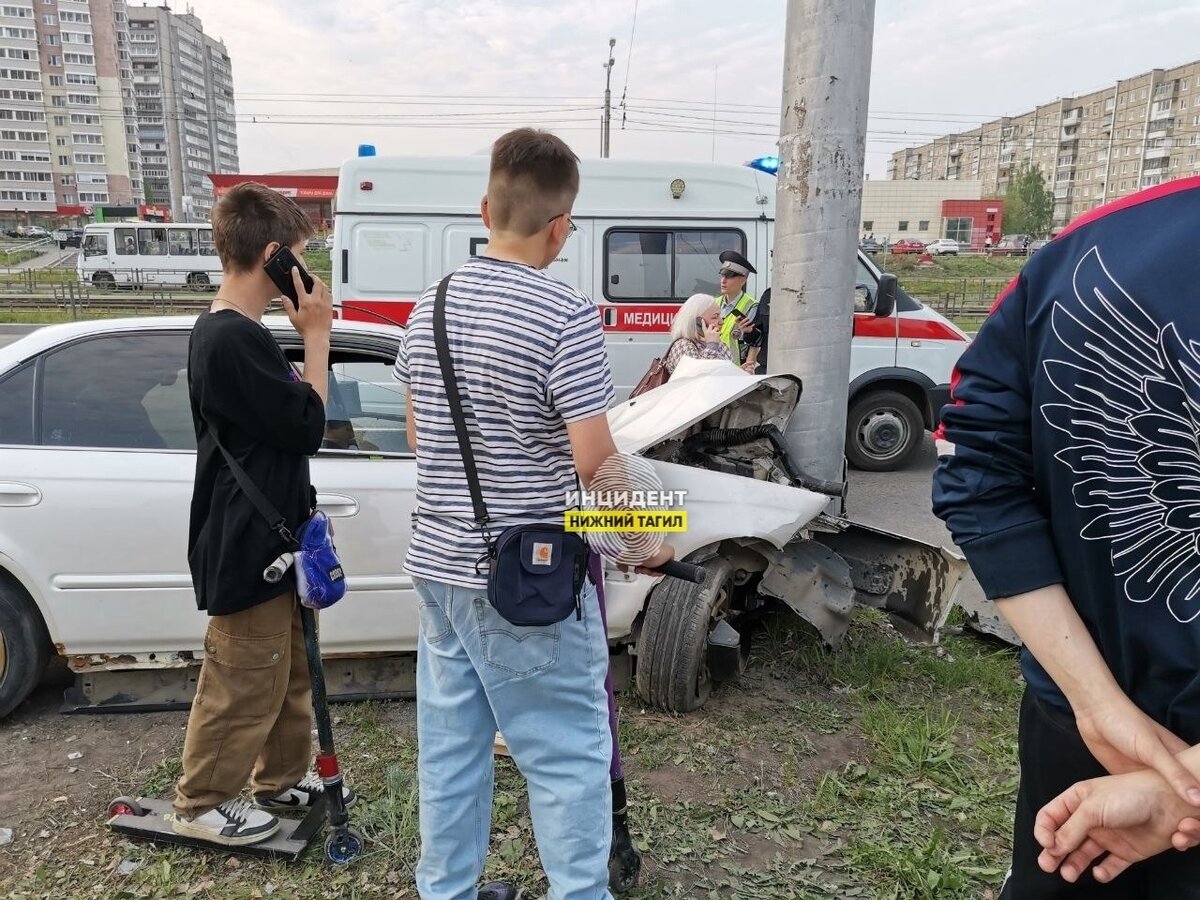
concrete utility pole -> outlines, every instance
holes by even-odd
[[[771,327],[768,335],[770,371],[797,374],[803,381],[802,396],[785,434],[794,462],[811,475],[836,482],[843,478],[857,245],[865,156],[865,141],[875,0],[788,0],[783,93],[772,281]]]
[[[612,54],[615,43],[615,38],[610,38],[609,45],[609,59],[604,65],[606,72],[606,83],[601,138],[601,158],[608,158],[610,154],[611,110],[611,76],[615,61]]]

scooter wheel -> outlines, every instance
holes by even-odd
[[[136,799],[126,796],[121,796],[112,800],[108,805],[107,810],[109,817],[120,815],[144,816],[146,814],[145,810]]]
[[[330,833],[325,842],[325,854],[330,863],[337,865],[343,865],[351,863],[360,857],[365,847],[365,838],[358,830],[352,827],[344,827]]]

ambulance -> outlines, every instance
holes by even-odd
[[[571,217],[577,228],[547,271],[593,298],[602,319],[618,401],[625,399],[656,356],[665,353],[674,316],[682,301],[696,292],[719,294],[718,255],[729,248],[744,254],[757,270],[745,289],[758,298],[769,288],[775,221],[776,176],[750,166],[601,159],[581,162],[581,188]],[[332,259],[334,303],[344,318],[404,323],[416,300],[431,284],[486,249],[488,238],[480,216],[480,202],[487,188],[488,155],[453,158],[382,157],[366,147],[341,167],[336,199]],[[900,467],[916,450],[948,400],[951,370],[970,339],[953,323],[908,295],[865,254],[858,252],[855,283],[845,286],[855,297],[846,452],[852,466],[883,472]]]

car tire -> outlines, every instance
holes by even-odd
[[[667,577],[655,587],[650,594],[637,645],[636,666],[636,687],[641,698],[649,705],[668,712],[685,713],[699,709],[708,699],[714,685],[707,666],[708,635],[716,620],[727,611],[732,587],[733,566],[726,560],[717,558],[703,564],[709,574],[702,585]]]
[[[924,434],[924,424],[921,412],[910,398],[896,391],[881,390],[869,392],[853,402],[848,412],[845,452],[850,465],[859,470],[881,472],[894,470],[905,464],[916,450]]]
[[[0,720],[2,720],[30,694],[42,677],[50,654],[50,639],[41,615],[27,593],[8,577],[0,572]]]
[[[204,291],[209,289],[210,285],[209,276],[205,273],[190,273],[187,278],[187,284],[190,289],[196,291]]]
[[[110,290],[115,289],[116,285],[115,277],[111,273],[105,272],[98,272],[92,275],[92,285],[103,290]]]

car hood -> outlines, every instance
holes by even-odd
[[[762,424],[774,424],[783,430],[799,399],[801,391],[800,379],[790,375],[750,375],[727,361],[682,358],[668,383],[610,409],[608,415],[610,427],[619,452],[634,454],[641,453],[661,442],[678,435],[710,416],[720,413],[723,420],[721,427],[743,427]]]

